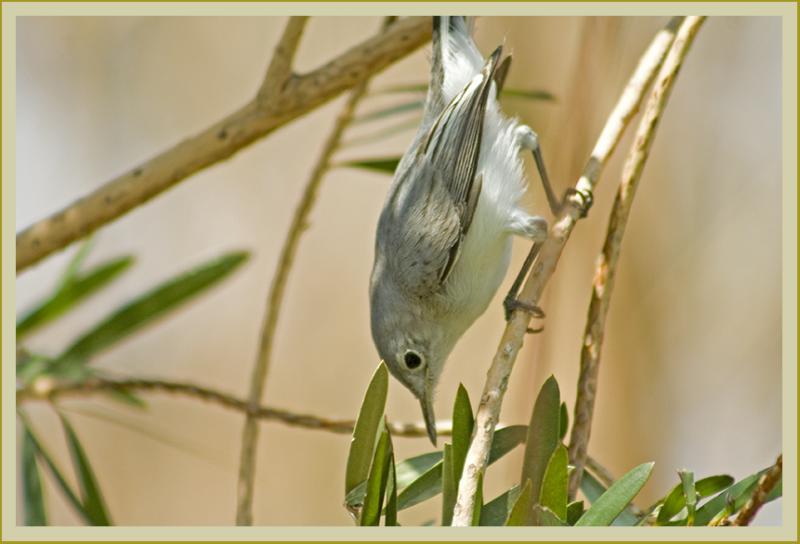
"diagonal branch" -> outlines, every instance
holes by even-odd
[[[770,493],[781,480],[782,476],[782,454],[780,454],[775,463],[759,480],[756,488],[751,497],[737,515],[736,519],[732,522],[734,526],[746,526],[750,524]]]
[[[638,127],[633,144],[623,167],[622,176],[609,219],[605,241],[596,265],[591,298],[581,351],[580,370],[569,449],[570,461],[575,467],[570,477],[569,496],[574,499],[581,480],[586,458],[596,394],[600,359],[607,315],[613,290],[622,241],[635,194],[654,139],[658,124],[683,61],[704,19],[704,17],[687,17],[678,30],[676,37],[659,72]]]
[[[307,16],[292,16],[289,20],[280,39],[277,44],[265,76],[257,95],[259,101],[263,102],[281,93],[281,87],[287,83],[292,75],[292,65],[303,31],[308,20]]]
[[[469,526],[472,519],[479,476],[486,467],[493,434],[498,421],[503,399],[515,360],[521,348],[531,317],[526,311],[515,310],[508,322],[489,370],[476,416],[474,436],[468,452],[459,486],[453,521],[453,526]],[[576,190],[591,194],[607,161],[617,145],[627,125],[638,110],[646,90],[653,79],[673,40],[680,18],[674,18],[655,37],[640,61],[608,120],[576,186]],[[577,205],[566,206],[555,222],[542,246],[535,264],[519,296],[523,303],[535,305],[554,270],[565,244],[581,213]]]
[[[114,179],[60,211],[38,222],[19,233],[16,240],[16,272],[20,272],[53,253],[123,215],[197,172],[228,158],[257,140],[360,83],[420,47],[430,39],[431,25],[428,17],[407,17],[399,20],[388,29],[350,49],[333,60],[307,74],[293,76],[285,67],[291,60],[291,50],[297,43],[303,25],[302,18],[292,18],[277,47],[281,60],[270,69],[274,74],[288,76],[281,85],[271,85],[272,77],[266,77],[258,96],[228,116]]]

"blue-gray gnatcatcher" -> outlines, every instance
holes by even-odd
[[[507,272],[511,251],[511,235],[523,236],[535,243],[524,268],[529,267],[548,230],[546,219],[525,212],[519,204],[526,187],[520,150],[532,151],[552,212],[557,213],[565,200],[559,200],[550,187],[536,135],[531,128],[503,114],[496,99],[510,64],[510,56],[500,62],[501,46],[485,61],[473,41],[467,20],[461,17],[434,17],[430,82],[422,122],[414,140],[400,162],[379,219],[370,289],[372,335],[378,351],[393,375],[420,400],[429,438],[436,443],[433,403],[435,389],[446,360],[458,339],[487,307]],[[523,269],[505,301],[506,317],[517,307],[541,318],[544,314],[537,307],[520,304],[515,297],[528,269]]]

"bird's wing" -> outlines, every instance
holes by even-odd
[[[443,182],[458,212],[462,233],[466,234],[470,226],[482,184],[476,182],[486,108],[502,49],[498,47],[488,60],[480,74],[464,87],[461,93],[454,97],[433,124],[418,149],[420,159],[429,161],[435,171],[441,175],[437,178]]]
[[[488,61],[479,76],[469,83],[447,106],[433,124],[410,162],[409,168],[403,171],[386,206],[387,216],[382,218],[385,240],[390,242],[381,250],[391,262],[390,269],[395,271],[395,280],[410,294],[425,296],[440,290],[452,271],[459,256],[462,242],[471,224],[482,187],[482,178],[477,171],[484,117],[491,86],[500,55],[499,47]]]

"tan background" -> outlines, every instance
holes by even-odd
[[[741,477],[771,462],[780,448],[780,21],[776,18],[717,18],[707,21],[682,72],[659,133],[631,219],[610,316],[591,451],[617,475],[645,460],[657,460],[656,470],[640,501],[644,506],[673,484],[675,468],[690,467],[700,476],[723,471]],[[258,84],[283,18],[30,18],[19,20],[17,67],[17,230],[57,209],[183,137],[201,129],[248,99]],[[122,253],[135,253],[139,263],[116,285],[29,341],[30,348],[53,353],[116,305],[173,273],[231,248],[250,248],[254,258],[221,288],[97,359],[98,366],[118,373],[186,379],[243,395],[254,358],[266,290],[295,203],[328,128],[342,103],[340,99],[190,180],[99,233],[91,263]],[[291,279],[266,397],[269,404],[334,417],[353,417],[376,360],[368,329],[367,280],[371,264],[374,227],[389,180],[386,176],[342,169],[328,175]],[[229,524],[233,521],[241,416],[190,400],[153,397],[142,414],[102,399],[66,403],[91,456],[117,524]],[[547,89],[559,97],[556,103],[507,102],[507,106],[540,132],[551,175],[562,188],[575,180],[620,89],[662,18],[514,18],[480,19],[477,40],[485,52],[504,40],[515,56],[509,86]],[[504,422],[524,422],[539,384],[554,372],[571,406],[592,269],[622,161],[610,164],[590,216],[575,232],[542,304],[548,313],[546,334],[529,339],[513,377],[503,415]],[[258,524],[349,524],[340,503],[347,437],[264,424],[260,446],[255,516]],[[436,408],[446,418],[459,380],[477,400],[486,368],[502,328],[499,299],[457,346],[443,379]],[[379,18],[313,18],[298,55],[298,70],[309,69],[375,31]],[[48,291],[73,249],[22,275],[17,284],[18,308],[23,308]],[[426,54],[420,51],[384,73],[373,86],[424,80],[427,74]],[[49,446],[67,462],[57,422],[47,407],[31,406],[31,414]],[[486,495],[492,497],[517,479],[521,450],[493,468]],[[417,406],[399,384],[391,383],[388,415],[397,420],[418,419]],[[375,145],[346,149],[341,158],[400,153],[410,137],[407,133]],[[413,525],[438,515],[438,500],[407,511],[400,521]],[[53,488],[47,494],[54,523],[76,523]],[[428,450],[422,439],[397,439],[401,458]],[[779,523],[780,505],[768,505],[758,521]],[[361,112],[379,107],[386,98],[365,101]],[[521,242],[515,250],[515,270],[526,248]],[[544,214],[539,186],[531,194]]]

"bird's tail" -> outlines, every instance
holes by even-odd
[[[438,82],[441,86],[444,103],[448,102],[483,68],[485,60],[479,51],[472,37],[472,32],[474,25],[474,18],[457,16],[434,17],[432,42],[433,46],[432,61],[432,74],[436,77],[440,78]]]

